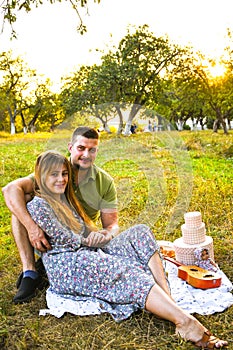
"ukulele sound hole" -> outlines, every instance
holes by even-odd
[[[207,274],[202,277],[207,278],[215,277],[211,274]]]

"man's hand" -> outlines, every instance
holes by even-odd
[[[47,250],[51,250],[51,246],[46,238],[45,234],[44,233],[39,226],[35,225],[32,229],[28,230],[28,234],[31,245],[36,249],[41,252],[46,252]]]
[[[113,238],[111,233],[107,230],[103,230],[105,229],[94,232],[94,231],[89,234],[87,238],[83,238],[82,240],[82,244],[89,247],[102,247],[104,246]]]

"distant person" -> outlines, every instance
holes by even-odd
[[[146,225],[136,225],[123,232],[112,240],[106,232],[97,232],[83,210],[73,191],[72,184],[72,175],[69,161],[59,153],[52,151],[46,151],[38,157],[35,168],[35,178],[37,187],[34,198],[26,205],[33,219],[45,232],[51,245],[51,250],[42,253],[42,258],[49,280],[52,292],[68,297],[77,295],[99,300],[101,304],[107,303],[110,307],[105,309],[117,320],[122,320],[127,318],[134,312],[141,309],[145,309],[159,317],[173,322],[176,327],[176,332],[183,338],[191,341],[198,347],[204,349],[220,348],[226,346],[227,342],[214,337],[210,333],[197,319],[182,310],[171,298],[159,252],[160,248],[155,239],[153,234]],[[103,237],[108,237],[104,242]]]
[[[72,167],[73,187],[76,195],[83,207],[86,213],[94,223],[100,217],[103,228],[107,230],[107,235],[101,235],[103,243],[108,241],[114,235],[118,233],[118,223],[117,196],[115,186],[112,178],[104,171],[94,164],[98,152],[99,140],[99,134],[94,128],[83,126],[75,129],[68,145],[68,149],[70,153],[70,162]],[[26,205],[26,201],[32,200],[32,194],[34,187],[34,177],[31,175],[13,181],[3,188],[3,192],[6,204],[12,213],[12,231],[19,253],[23,267],[23,271],[18,278],[16,285],[18,289],[17,293],[13,299],[13,303],[20,303],[28,301],[35,296],[36,289],[43,284],[43,265],[40,258],[35,264],[35,259],[34,250],[42,253],[51,249],[51,245],[43,231],[33,220],[27,210]]]
[[[131,125],[130,130],[132,134],[136,134],[137,125],[135,123]]]
[[[157,130],[157,124],[154,120],[153,125],[153,132],[156,132]]]
[[[152,126],[152,124],[150,120],[148,122],[148,131],[151,132],[153,131]]]

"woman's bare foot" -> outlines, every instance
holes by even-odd
[[[211,334],[199,321],[192,316],[191,315],[181,324],[177,324],[176,327],[176,333],[180,335],[183,339],[191,341],[198,347],[202,348],[203,349],[219,349],[223,347],[227,346],[228,342],[215,337],[211,335]]]
[[[201,348],[204,349],[219,349],[224,347],[228,345],[228,342],[215,337],[211,335],[212,334],[208,331],[205,331],[203,335],[202,339],[195,343],[196,346]]]

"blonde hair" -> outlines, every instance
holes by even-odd
[[[80,232],[81,225],[75,217],[73,211],[77,212],[83,220],[87,227],[88,231],[92,231],[96,230],[95,225],[85,212],[75,195],[72,185],[72,173],[70,164],[67,158],[58,152],[50,150],[42,153],[38,156],[35,167],[35,194],[40,197],[45,199],[49,203],[53,210],[59,221],[66,226],[76,233]],[[64,194],[69,206],[65,205],[55,199],[53,194],[48,188],[46,184],[46,179],[48,174],[55,168],[64,164],[67,169],[68,173],[68,182]]]

